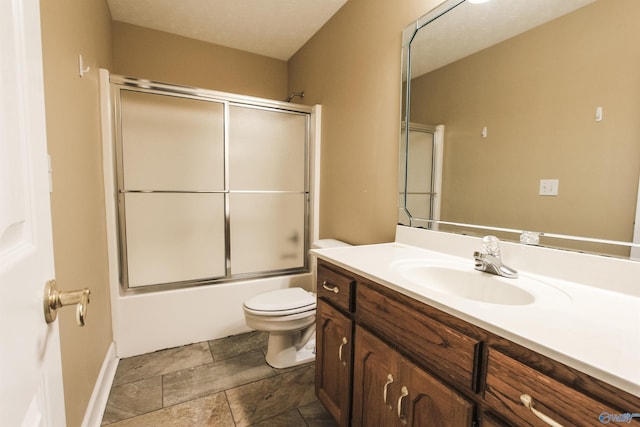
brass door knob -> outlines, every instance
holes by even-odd
[[[88,288],[74,291],[58,291],[55,280],[50,280],[46,283],[44,295],[44,314],[47,324],[55,321],[58,309],[65,306],[76,305],[76,320],[79,326],[84,326],[87,312],[87,307],[89,303],[90,291]]]

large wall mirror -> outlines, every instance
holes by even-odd
[[[399,190],[399,224],[476,235],[495,234],[505,239],[636,259],[640,259],[639,181],[640,177],[640,45],[640,0],[449,0],[405,29],[403,40],[403,102]]]

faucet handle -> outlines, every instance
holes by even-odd
[[[500,240],[495,236],[491,235],[487,235],[482,239],[484,251],[488,254],[495,257],[500,257]]]
[[[477,270],[483,271],[485,266],[484,255],[484,254],[478,251],[474,251],[473,255],[474,259],[474,268]]]

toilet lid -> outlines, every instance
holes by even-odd
[[[306,307],[315,306],[316,302],[315,295],[300,288],[288,288],[264,293],[251,298],[244,303],[245,307],[251,310],[260,311],[284,311]]]

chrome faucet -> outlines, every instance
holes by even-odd
[[[489,235],[482,238],[484,253],[475,250],[473,255],[475,260],[475,269],[481,271],[508,278],[517,278],[519,273],[515,270],[503,264],[500,255],[500,241],[497,237]]]

